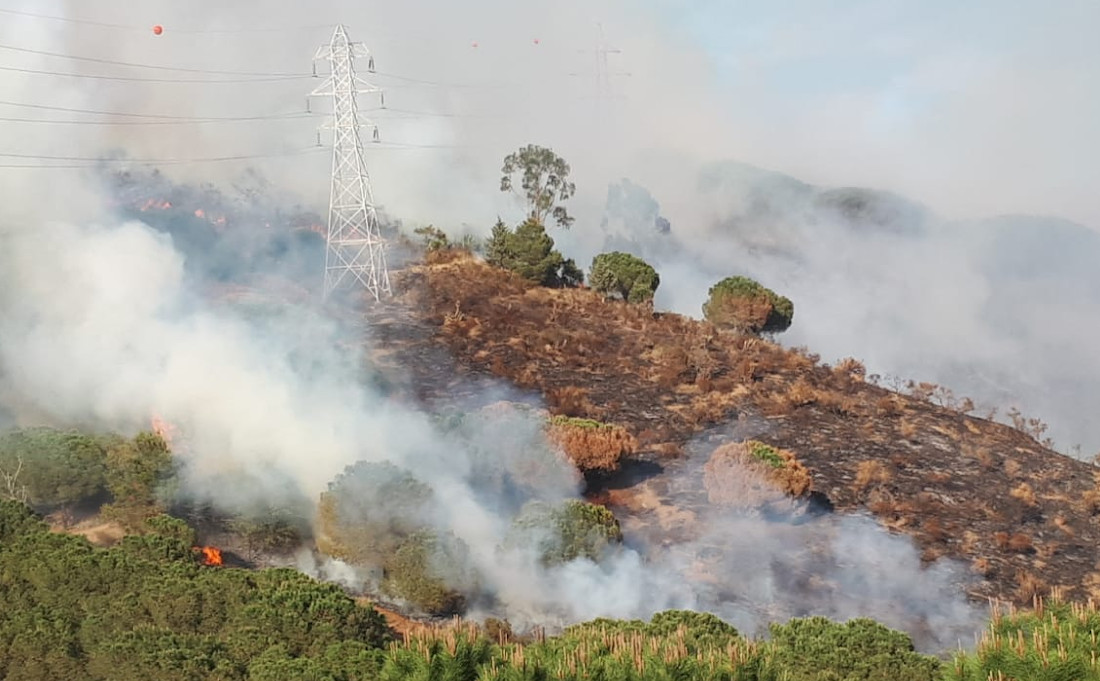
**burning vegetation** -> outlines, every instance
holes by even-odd
[[[217,548],[209,546],[202,546],[194,549],[201,557],[202,564],[208,566],[214,567],[223,565],[223,559],[221,550]]]

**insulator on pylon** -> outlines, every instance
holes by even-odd
[[[317,137],[316,146],[320,147],[322,146],[321,142],[321,138],[320,131],[317,131],[316,136],[317,134]]]
[[[306,113],[312,113],[311,108],[311,100],[308,96],[306,99]]]
[[[315,77],[318,77],[317,69],[315,61],[312,65],[312,77],[317,78]]]
[[[374,142],[379,142],[380,138],[379,131],[377,127],[373,128],[373,133],[372,137]]]
[[[380,102],[381,108],[385,109],[385,95],[383,91],[381,94],[380,92]]]
[[[375,64],[373,56],[371,56],[368,60],[368,71],[372,73],[375,72]]]

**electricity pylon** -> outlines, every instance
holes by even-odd
[[[598,33],[596,46],[594,50],[581,50],[581,52],[591,52],[595,57],[596,99],[601,102],[610,99],[619,99],[623,97],[615,93],[611,81],[611,76],[628,76],[632,74],[625,72],[610,72],[608,54],[621,54],[621,50],[610,46],[606,42],[602,23],[596,23]],[[577,72],[571,75],[582,75]]]
[[[373,58],[364,44],[350,42],[344,26],[338,25],[329,44],[321,45],[313,60],[329,61],[330,73],[323,83],[311,92],[310,96],[332,96],[333,116],[322,128],[334,130],[331,187],[323,295],[325,299],[345,281],[361,284],[378,300],[391,293],[385,253],[374,205],[371,185],[364,158],[360,127],[370,127],[374,141],[378,139],[377,127],[368,121],[361,121],[358,114],[357,95],[381,91],[355,74],[355,58],[367,57],[369,71],[374,72]]]

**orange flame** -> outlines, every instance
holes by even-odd
[[[167,210],[172,208],[172,203],[166,200],[148,199],[139,209],[142,213],[153,209],[160,210]]]
[[[205,546],[195,549],[203,554],[203,564],[207,566],[219,566],[223,565],[223,561],[221,551],[214,547]]]
[[[178,429],[175,425],[156,414],[151,417],[151,426],[154,433],[163,439],[169,450],[173,450],[173,441],[178,433]]]

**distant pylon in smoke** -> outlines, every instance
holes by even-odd
[[[595,58],[595,97],[600,102],[611,99],[621,99],[622,95],[617,95],[611,82],[612,76],[628,76],[632,74],[625,72],[612,72],[610,69],[608,55],[613,54],[621,54],[621,50],[607,44],[602,23],[596,23],[597,41],[595,50],[582,50],[582,52],[591,52]]]
[[[391,292],[383,242],[374,205],[371,185],[365,162],[360,129],[366,126],[372,130],[372,139],[378,140],[377,126],[359,118],[357,94],[381,92],[378,88],[360,78],[355,71],[355,58],[368,58],[368,71],[374,71],[373,57],[363,44],[350,42],[344,26],[338,25],[329,43],[321,46],[314,57],[314,62],[322,60],[329,62],[330,74],[310,95],[332,97],[333,107],[332,119],[321,128],[334,130],[331,185],[323,295],[325,299],[341,285],[362,285],[378,300]]]

